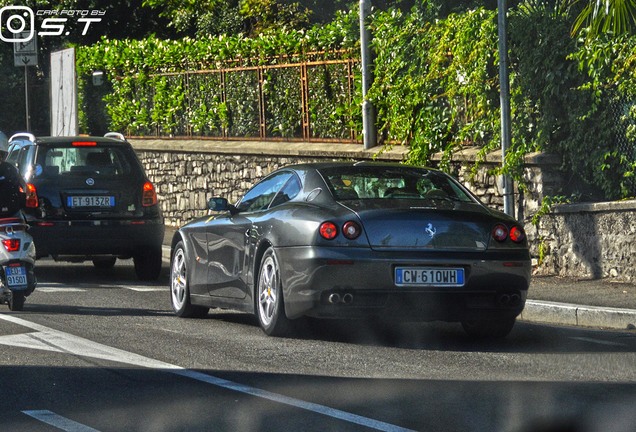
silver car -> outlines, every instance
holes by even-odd
[[[289,166],[275,171],[256,184],[234,206],[221,197],[210,198],[209,206],[214,215],[193,220],[179,229],[172,240],[171,263],[171,303],[176,315],[182,317],[204,317],[212,306],[255,313],[265,334],[280,336],[289,334],[301,317],[348,319],[375,317],[383,320],[460,321],[468,334],[478,337],[505,337],[524,307],[531,273],[531,261],[524,229],[515,219],[485,206],[454,178],[438,170],[390,163],[352,162],[330,162]]]

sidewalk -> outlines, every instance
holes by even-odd
[[[628,330],[636,330],[636,284],[614,282],[608,279],[593,280],[585,279],[564,278],[556,276],[533,276],[529,290],[526,305],[520,319],[524,321],[597,328]],[[166,226],[163,256],[165,262],[169,262],[170,250],[170,244],[175,228]]]
[[[528,321],[577,326],[629,330],[636,330],[636,285],[632,284],[615,282],[609,279],[600,279],[596,280],[584,279],[565,278],[554,276],[533,276],[529,290],[526,305],[520,319]]]

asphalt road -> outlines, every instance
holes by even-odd
[[[586,329],[519,322],[507,340],[486,343],[469,340],[457,324],[429,323],[387,327],[376,325],[317,323],[294,339],[267,338],[250,315],[231,311],[214,310],[203,320],[177,319],[170,311],[166,269],[157,285],[136,282],[131,263],[118,264],[112,271],[97,271],[90,264],[83,265],[38,261],[39,288],[27,301],[24,312],[11,312],[3,305],[0,310],[0,397],[3,409],[0,431],[365,431],[369,430],[468,431],[539,431],[543,430],[632,431],[636,416],[636,334],[630,332]]]

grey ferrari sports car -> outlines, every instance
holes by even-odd
[[[266,335],[288,335],[300,317],[345,319],[374,318],[385,320],[450,321],[460,322],[469,335],[479,337],[505,337],[524,307],[531,274],[531,261],[524,229],[515,219],[485,206],[463,186],[450,176],[438,170],[391,163],[359,162],[328,162],[287,166],[271,173],[256,184],[234,206],[218,196],[208,201],[212,215],[191,221],[176,231],[171,248],[171,303],[176,315],[182,317],[204,317],[213,306],[254,313]]]

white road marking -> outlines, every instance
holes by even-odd
[[[134,291],[143,292],[165,291],[167,291],[170,289],[166,286],[144,286],[138,285],[140,286],[120,286],[120,288],[126,289]]]
[[[626,344],[621,343],[617,342],[607,341],[598,339],[583,337],[571,337],[571,339],[587,342],[610,346],[626,346]]]
[[[90,289],[97,289],[101,288],[112,289],[126,289],[139,292],[145,292],[168,291],[169,287],[165,286],[135,285],[124,286],[115,284],[91,284],[83,285],[83,288],[79,288],[65,287],[64,284],[38,284],[35,292],[52,293],[60,293],[85,292]]]
[[[198,372],[115,348],[59,331],[10,315],[0,314],[0,319],[29,328],[38,332],[19,335],[0,336],[0,344],[9,345],[27,347],[35,349],[43,349],[54,350],[84,357],[96,358],[141,367],[163,370],[181,376],[227,389],[273,401],[363,426],[382,431],[393,432],[413,432],[408,429],[325,406],[285,396]]]
[[[87,291],[85,289],[75,288],[53,287],[41,287],[39,286],[35,289],[39,292],[49,293],[68,292],[83,292]]]
[[[48,410],[27,410],[22,412],[42,422],[50,425],[67,432],[100,432],[97,430],[89,427],[66,418]]]

